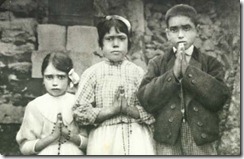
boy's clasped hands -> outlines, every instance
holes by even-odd
[[[173,69],[173,72],[175,76],[178,80],[182,79],[184,74],[185,74],[186,70],[188,66],[188,61],[187,63],[185,52],[185,48],[183,43],[179,43],[178,46],[176,54],[176,58]]]

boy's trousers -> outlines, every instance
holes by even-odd
[[[211,143],[202,145],[201,146],[197,146],[194,140],[189,126],[187,122],[182,122],[181,133],[180,131],[180,136],[178,139],[176,144],[174,145],[168,145],[161,143],[157,142],[156,148],[157,154],[158,155],[217,155],[216,144],[216,142]]]

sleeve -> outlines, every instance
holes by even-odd
[[[101,109],[102,108],[97,108],[92,106],[92,103],[95,103],[95,79],[95,74],[94,70],[90,69],[89,69],[85,71],[81,77],[78,90],[76,94],[76,100],[75,104],[73,108],[74,118],[75,120],[80,126],[85,125],[93,125]]]
[[[173,70],[171,69],[167,71],[160,74],[159,72],[161,66],[159,67],[156,62],[157,58],[155,60],[155,58],[151,60],[150,59],[148,66],[148,70],[143,79],[139,88],[138,93],[137,95],[140,103],[144,108],[144,109],[150,113],[155,113],[159,110],[171,100],[172,96],[174,96],[176,92],[180,90],[180,86],[179,82],[177,82],[173,74]]]
[[[155,121],[155,119],[152,115],[145,111],[143,107],[139,105],[136,105],[137,108],[139,112],[140,117],[139,122],[144,123],[148,125],[150,125],[154,123]]]
[[[145,110],[140,104],[136,96],[135,101],[134,106],[135,104],[135,106],[138,110],[140,117],[138,121],[139,122],[144,123],[148,125],[150,125],[154,123],[155,121],[154,117],[149,113],[146,111]],[[136,86],[138,89],[140,82],[141,84],[142,77],[143,79],[144,71],[141,69],[139,69],[138,73],[140,74],[137,77],[137,82],[136,80],[137,86]]]
[[[42,126],[42,117],[38,111],[30,104],[28,104],[26,108],[25,113],[22,124],[19,131],[18,132],[16,138],[17,143],[19,144],[21,153],[25,155],[30,155],[37,154],[37,152],[35,152],[35,146],[39,138],[41,132]]]
[[[82,149],[86,149],[88,141],[88,137],[87,130],[85,128],[81,127],[79,129],[80,134],[79,132],[80,142],[79,148]]]
[[[210,56],[207,63],[208,69],[207,73],[191,65],[189,65],[183,78],[182,83],[183,87],[189,92],[194,95],[194,99],[196,100],[208,109],[214,112],[215,112],[221,109],[229,97],[230,93],[228,88],[224,82],[224,78],[225,72],[221,63],[216,59]]]

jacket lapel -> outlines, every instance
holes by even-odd
[[[176,58],[174,53],[173,50],[173,48],[169,53],[167,57],[166,56],[167,60],[166,58],[167,61],[166,68],[165,72],[173,68],[174,64]]]
[[[200,61],[201,61],[200,56],[201,56],[200,53],[197,48],[194,47],[193,53],[189,63],[189,65],[193,66],[201,70],[202,69],[202,65]],[[184,95],[184,101],[187,108],[189,104],[191,102],[194,97],[194,95],[190,95],[189,93],[185,92]]]
[[[202,64],[200,62],[200,54],[197,48],[194,47],[193,53],[191,58],[189,64],[201,70],[202,68]]]
[[[202,69],[202,65],[200,61],[200,53],[197,48],[194,47],[194,48],[191,59],[190,60],[189,64],[199,69]],[[173,50],[173,49],[169,52],[168,56],[165,57],[167,58],[166,71],[167,71],[173,68],[174,64],[176,58],[174,53]]]

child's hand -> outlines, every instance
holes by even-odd
[[[177,52],[176,55],[176,59],[174,64],[173,69],[174,76],[178,79],[180,79],[182,75],[181,74],[181,66],[182,56],[180,52]]]
[[[68,128],[68,127],[63,124],[62,127],[62,138],[63,136],[66,140],[70,140],[71,132]]]
[[[60,134],[61,134],[60,130],[62,127],[63,122],[62,121],[62,117],[60,113],[57,115],[57,121],[56,119],[55,128],[54,126],[52,134],[55,140],[60,138]]]
[[[128,115],[127,109],[128,107],[128,103],[125,97],[125,95],[121,95],[121,113],[125,115]]]
[[[183,53],[182,56],[181,67],[181,71],[182,75],[184,75],[188,66],[188,62],[187,62],[185,53]]]
[[[113,104],[113,111],[115,115],[120,113],[121,111],[121,102],[120,93],[118,89],[115,93],[115,97],[114,98],[112,106]]]

